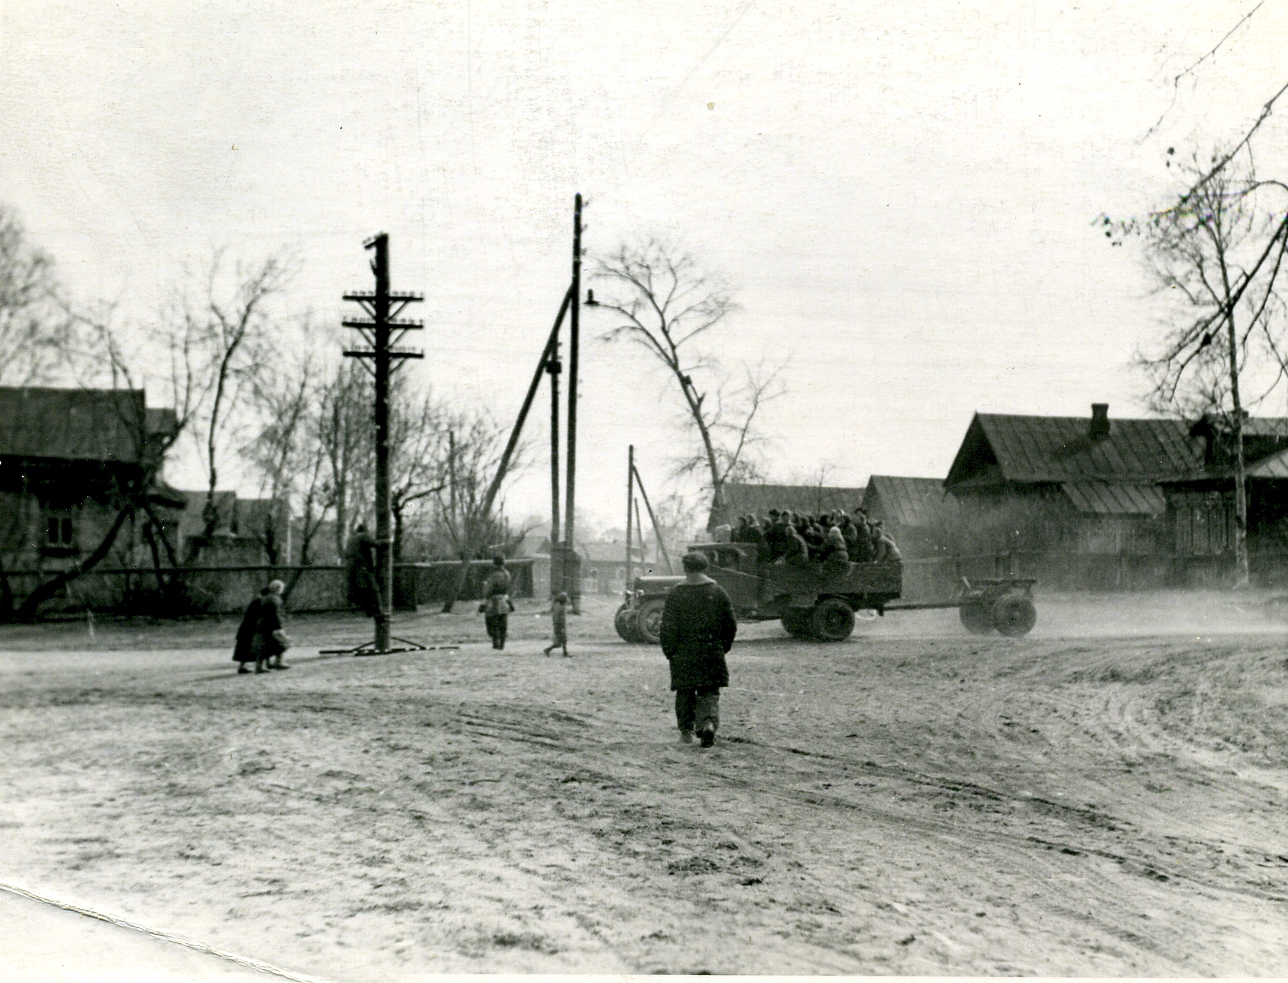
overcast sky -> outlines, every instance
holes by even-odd
[[[303,261],[292,302],[336,322],[343,290],[368,284],[362,240],[378,229],[390,233],[394,287],[425,292],[426,360],[409,368],[419,384],[486,403],[507,423],[516,412],[568,279],[573,193],[588,197],[586,245],[594,252],[641,233],[675,237],[738,285],[741,311],[711,339],[726,364],[789,356],[788,393],[765,413],[770,476],[789,481],[833,465],[828,484],[862,484],[871,472],[943,477],[974,411],[1081,415],[1103,400],[1115,415],[1139,415],[1143,381],[1128,366],[1134,348],[1158,332],[1156,307],[1130,247],[1113,249],[1092,224],[1097,215],[1143,213],[1169,190],[1165,151],[1238,137],[1284,78],[1285,2],[1271,0],[1179,85],[1172,83],[1256,6],[1248,2],[798,2],[751,0],[350,3],[47,2],[0,0],[0,190],[81,297],[113,296],[147,311],[185,260],[220,245],[249,258],[289,245]],[[676,393],[640,352],[594,340],[613,321],[585,310],[578,500],[609,522],[621,511],[626,445],[634,442],[656,498],[683,433],[675,426]],[[536,470],[509,493],[514,515],[546,509],[549,479]],[[181,459],[171,480],[193,488],[201,471]],[[543,438],[547,414],[537,413],[532,436]]]

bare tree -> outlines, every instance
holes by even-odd
[[[30,385],[48,380],[59,360],[71,322],[58,299],[59,288],[54,274],[52,260],[30,242],[22,225],[11,210],[0,203],[0,383],[7,385]]]
[[[291,556],[282,556],[283,546],[291,541],[289,524],[298,516],[300,565],[310,564],[310,547],[330,505],[325,486],[326,451],[319,437],[318,407],[321,403],[322,373],[313,350],[309,350],[285,367],[267,366],[255,379],[251,400],[263,421],[257,434],[241,453],[259,476],[261,491],[271,502],[283,504],[270,510],[261,527],[250,531],[259,538],[272,564],[293,561]]]
[[[1243,432],[1248,407],[1266,396],[1288,375],[1282,333],[1283,326],[1279,279],[1288,242],[1288,218],[1283,215],[1285,184],[1258,179],[1249,160],[1218,149],[1206,162],[1196,156],[1181,170],[1187,187],[1170,205],[1142,219],[1115,223],[1105,217],[1106,234],[1117,243],[1130,234],[1142,237],[1146,261],[1170,307],[1170,328],[1158,349],[1137,356],[1152,381],[1151,398],[1157,409],[1181,409],[1191,415],[1214,414],[1229,434],[1234,480],[1236,586],[1245,587],[1249,581],[1246,486]],[[1261,397],[1249,398],[1242,385],[1251,378],[1266,386]]]
[[[698,524],[699,504],[678,492],[671,492],[658,501],[654,509],[654,515],[657,521],[657,530],[652,529],[651,522],[642,533],[642,543],[645,551],[652,549],[655,562],[663,555],[673,558],[683,554],[685,546],[694,540]],[[647,514],[643,521],[649,522]],[[662,541],[658,542],[658,531]]]
[[[486,412],[459,411],[445,421],[450,433],[447,486],[436,492],[439,516],[437,527],[444,545],[462,562],[459,574],[442,610],[449,614],[466,583],[470,561],[494,554],[511,555],[527,534],[528,529],[513,530],[503,515],[504,504],[497,504],[491,493],[501,462],[508,432],[496,424]],[[526,467],[525,446],[519,442],[512,455],[504,479],[516,476]]]
[[[703,345],[708,334],[737,309],[729,285],[720,277],[703,271],[695,257],[659,239],[650,239],[641,245],[624,245],[595,263],[594,278],[607,284],[610,294],[596,305],[619,315],[623,320],[602,336],[607,341],[625,340],[636,343],[663,365],[678,386],[684,406],[686,424],[695,429],[700,448],[680,461],[678,473],[704,472],[713,496],[709,529],[725,521],[724,487],[728,481],[747,477],[756,470],[748,452],[762,439],[754,426],[763,404],[783,393],[782,367],[762,363],[731,374]]]
[[[212,255],[199,276],[190,276],[172,300],[170,338],[171,348],[178,347],[202,388],[191,430],[200,444],[208,481],[206,500],[203,510],[203,538],[210,539],[220,519],[215,504],[220,455],[258,374],[277,349],[270,301],[286,287],[292,272],[289,260],[279,253],[256,263],[228,262],[222,250]]]
[[[343,557],[353,522],[352,517],[365,515],[374,501],[374,463],[373,384],[370,374],[351,359],[340,365],[321,389],[318,406],[317,437],[324,451],[327,475],[325,484],[326,498],[334,511],[336,556]]]
[[[449,414],[429,391],[418,397],[409,390],[404,377],[397,376],[391,395],[389,440],[391,456],[390,499],[393,524],[393,561],[398,564],[403,558],[406,526],[422,504],[428,503],[450,485],[451,422]]]

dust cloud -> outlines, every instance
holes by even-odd
[[[1174,590],[1131,593],[1034,593],[1038,622],[1029,637],[1045,639],[1102,637],[1107,638],[1164,636],[1201,638],[1241,634],[1288,633],[1288,593],[1262,590],[1239,592],[1204,590]],[[883,617],[864,619],[861,615],[854,634],[876,638],[961,637],[965,632],[955,608],[889,612]]]

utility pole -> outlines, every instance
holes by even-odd
[[[561,524],[560,520],[559,431],[559,377],[562,367],[559,357],[559,345],[557,331],[553,338],[553,350],[547,362],[546,370],[550,377],[551,397],[550,452],[551,506],[550,552],[551,556],[550,592],[552,597],[556,595],[563,589],[562,576],[563,565],[555,562],[560,543]]]
[[[376,577],[379,596],[379,610],[375,619],[374,652],[390,652],[393,578],[391,527],[389,421],[388,393],[391,374],[407,358],[424,358],[421,351],[393,347],[409,330],[422,330],[423,322],[397,319],[408,304],[424,300],[422,294],[390,293],[388,235],[381,233],[364,242],[364,249],[374,249],[375,257],[371,264],[375,279],[375,292],[344,294],[344,300],[358,303],[371,320],[343,320],[343,326],[358,330],[371,348],[346,350],[344,356],[357,358],[373,374],[375,381],[374,411],[376,455]]]
[[[665,545],[660,528],[648,497],[646,489],[637,469],[634,469],[634,476],[652,523],[660,552],[665,561],[668,573],[674,573],[670,557]],[[641,536],[642,542],[642,522],[640,522]],[[638,502],[637,504],[637,516],[638,514]]]
[[[580,282],[581,267],[582,197],[579,192],[575,197],[574,212],[573,245],[570,320],[569,361],[569,380],[567,390],[568,412],[566,502],[564,511],[565,539],[563,578],[565,591],[569,594],[574,614],[580,614],[581,587],[580,580],[580,566],[575,551],[576,428],[578,395]]]
[[[632,444],[628,446],[628,476],[627,499],[626,544],[626,589],[628,593],[631,589],[632,577],[633,516],[632,503],[634,495],[634,449]],[[643,532],[641,528],[640,532],[642,540]]]

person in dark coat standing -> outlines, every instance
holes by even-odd
[[[711,747],[718,727],[719,689],[728,685],[728,671],[725,657],[735,639],[737,624],[731,601],[723,588],[705,575],[709,560],[700,552],[685,554],[682,561],[686,579],[671,589],[666,598],[659,633],[663,653],[669,661],[671,689],[675,692],[676,717],[682,740],[689,744],[697,731],[702,747]]]
[[[511,574],[506,570],[504,557],[497,555],[493,557],[493,571],[489,574],[484,587],[485,601],[479,606],[479,612],[485,614],[485,625],[495,650],[503,650],[508,629],[508,614],[514,609],[509,597],[511,586]]]
[[[361,608],[368,617],[375,618],[380,612],[379,584],[376,567],[376,542],[368,532],[364,523],[360,523],[347,544],[345,562],[347,574],[348,599],[350,604]]]
[[[261,600],[268,588],[264,588],[260,593],[253,597],[246,609],[237,631],[233,660],[239,663],[238,674],[250,673],[249,663],[258,661],[252,651],[252,640],[258,629],[261,607]]]

